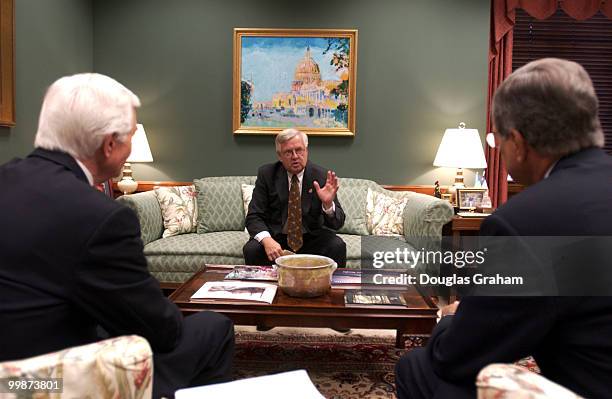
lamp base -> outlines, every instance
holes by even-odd
[[[131,194],[137,190],[138,184],[132,177],[131,163],[126,162],[123,169],[122,173],[123,177],[117,184],[117,186],[121,192],[125,195]]]
[[[465,188],[463,173],[463,169],[461,168],[457,168],[457,170],[455,178],[453,185],[448,188],[448,194],[449,192],[452,196],[452,202],[454,206],[457,206],[457,189],[461,189]]]

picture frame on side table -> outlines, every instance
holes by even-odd
[[[457,207],[461,210],[473,210],[481,207],[482,202],[486,189],[482,188],[458,188],[457,191]]]
[[[335,136],[355,136],[355,96],[357,59],[357,30],[349,29],[265,29],[235,28],[233,44],[233,134],[274,135],[287,128],[296,128],[310,135]]]

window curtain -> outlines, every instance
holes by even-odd
[[[566,14],[575,19],[582,20],[590,18],[599,11],[608,18],[612,19],[612,0],[584,0],[580,1],[570,0],[561,1],[555,0],[491,0],[490,33],[488,63],[488,87],[486,128],[488,133],[493,131],[492,121],[490,116],[493,95],[503,80],[512,73],[513,28],[515,23],[515,9],[520,7],[536,19],[546,19],[555,13],[557,8],[561,8]],[[501,159],[499,149],[491,148],[486,144],[487,169],[486,176],[493,207],[497,207],[503,204],[507,199],[507,171]]]

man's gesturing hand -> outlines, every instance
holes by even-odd
[[[339,188],[339,181],[334,172],[328,170],[327,174],[326,185],[322,188],[320,187],[317,181],[314,181],[313,185],[319,198],[321,201],[325,209],[329,209],[332,205],[334,199]]]

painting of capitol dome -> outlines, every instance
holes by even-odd
[[[314,31],[305,31],[309,35],[291,36],[286,29],[281,32],[270,30],[262,34],[254,34],[252,29],[235,40],[234,101],[234,133],[274,134],[283,129],[291,127],[299,128],[310,134],[329,134],[354,135],[354,70],[356,30],[344,35],[314,35]]]

